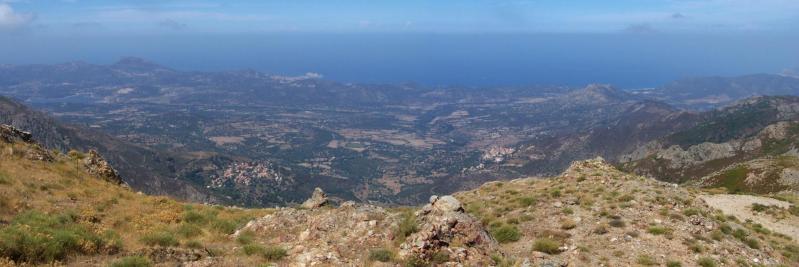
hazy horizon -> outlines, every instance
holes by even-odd
[[[756,73],[775,73],[799,67],[799,28],[799,2],[783,0],[696,0],[616,1],[601,3],[590,1],[409,1],[398,2],[344,1],[245,1],[229,2],[190,0],[156,1],[0,1],[0,64],[60,63],[74,60],[106,65],[126,56],[141,57],[176,69],[208,71],[251,69],[282,75],[297,75],[315,71],[330,80],[365,83],[396,83],[411,82],[429,85],[454,85],[475,86],[540,84],[551,85],[583,85],[589,83],[609,83],[625,88],[651,87],[680,78],[711,75],[728,76]]]

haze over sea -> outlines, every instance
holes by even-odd
[[[799,63],[799,50],[795,46],[799,38],[766,34],[746,35],[588,34],[330,34],[279,34],[242,35],[228,34],[208,35],[80,36],[12,36],[15,42],[0,42],[1,63],[23,64],[30,63],[57,63],[81,59],[92,63],[109,64],[125,56],[137,56],[177,69],[206,71],[252,69],[278,74],[295,75],[311,72],[323,74],[325,78],[347,82],[387,83],[414,82],[429,85],[463,85],[468,86],[550,84],[579,86],[589,83],[610,83],[623,88],[652,87],[674,79],[704,75],[735,75],[753,73],[776,73]],[[52,49],[52,42],[60,43],[60,49]]]
[[[610,83],[623,88],[654,87],[668,81],[689,76],[778,73],[787,68],[799,68],[799,0],[634,0],[600,1],[585,0],[563,1],[500,0],[382,1],[360,0],[332,1],[301,0],[291,1],[142,0],[70,1],[18,1],[0,0],[0,64],[58,63],[76,60],[107,64],[126,56],[140,57],[181,70],[221,70],[254,69],[276,74],[295,75],[316,71],[329,79],[348,82],[387,83],[414,82],[429,85],[462,85],[469,86],[547,84],[583,86],[588,83]]]

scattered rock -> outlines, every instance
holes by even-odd
[[[146,257],[156,263],[179,262],[179,263],[190,262],[194,262],[202,259],[209,255],[205,251],[194,249],[188,249],[165,247],[147,247],[136,252],[132,255],[142,256]]]

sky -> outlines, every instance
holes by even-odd
[[[125,56],[138,56],[186,70],[254,69],[285,74],[319,72],[329,78],[348,81],[383,82],[411,81],[435,84],[492,84],[547,83],[575,84],[598,80],[633,86],[648,86],[684,76],[701,75],[732,75],[756,72],[774,72],[799,66],[799,52],[793,51],[799,37],[799,1],[795,0],[503,0],[407,0],[399,1],[365,0],[208,1],[196,0],[0,0],[0,64],[54,63],[77,60],[106,64]]]
[[[603,33],[624,31],[633,32],[698,32],[751,31],[794,32],[799,24],[799,1],[791,0],[617,0],[613,1],[577,0],[566,1],[558,0],[412,0],[394,1],[372,0],[286,0],[214,1],[190,0],[0,0],[0,26],[5,32],[24,30],[63,34],[86,33],[156,33],[183,32],[222,33],[297,32],[413,32],[460,33],[520,32],[529,33]]]

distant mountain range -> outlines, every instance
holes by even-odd
[[[635,91],[639,95],[657,100],[682,108],[695,109],[711,109],[731,104],[741,99],[757,96],[768,96],[795,95],[799,94],[799,80],[796,76],[769,74],[754,74],[734,77],[700,77],[678,80],[651,90]]]
[[[799,95],[799,79],[783,75],[752,75],[728,78],[714,77],[684,79],[650,90],[623,91],[608,85],[590,85],[584,88],[533,86],[476,88],[337,83],[311,75],[288,77],[252,71],[210,72],[182,72],[137,58],[127,58],[109,66],[74,62],[56,65],[0,66],[0,93],[49,113],[62,123],[4,98],[2,121],[32,132],[46,147],[63,150],[96,148],[108,157],[132,187],[149,193],[174,195],[185,199],[252,206],[260,206],[302,201],[317,185],[336,198],[413,205],[427,200],[427,196],[472,188],[491,180],[559,174],[574,161],[601,156],[634,171],[672,182],[703,178],[740,161],[708,167],[682,166],[666,168],[648,161],[677,145],[687,151],[704,143],[722,143],[751,138],[770,126],[794,120],[785,110],[796,97],[774,95]],[[754,160],[768,153],[757,153],[739,160]]]

